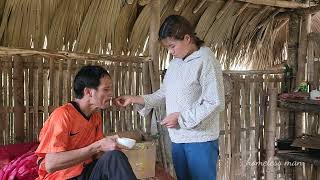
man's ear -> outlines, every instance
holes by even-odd
[[[92,97],[92,92],[90,88],[85,87],[83,91],[84,91],[84,96]]]

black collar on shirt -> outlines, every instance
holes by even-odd
[[[79,103],[74,102],[76,101],[72,101],[70,102],[74,107],[85,119],[89,121],[91,116],[87,117],[81,110],[78,104]]]

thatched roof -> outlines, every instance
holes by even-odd
[[[148,55],[146,44],[148,38],[150,14],[150,5],[148,0],[59,0],[0,0],[0,15],[1,19],[0,32],[0,46],[29,48],[29,47],[86,52],[134,55]],[[310,5],[281,0],[276,1],[272,0],[259,1],[245,0],[230,0],[226,1],[220,0],[161,0],[161,21],[170,14],[181,14],[191,21],[196,27],[197,35],[216,51],[219,58],[227,69],[235,65],[244,64],[259,69],[267,68],[285,60],[283,54],[288,37],[288,18],[278,15],[297,8],[305,8]],[[320,14],[313,17],[314,22],[312,26],[314,31],[320,31]],[[166,51],[161,50],[160,57],[166,57]],[[264,5],[253,4],[262,1]],[[312,6],[319,2],[311,2]]]

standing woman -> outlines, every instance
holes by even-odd
[[[162,44],[167,48],[174,58],[171,61],[163,81],[161,88],[152,94],[140,96],[121,96],[115,99],[115,104],[122,107],[132,104],[140,105],[139,113],[146,116],[152,108],[157,107],[164,103],[166,104],[167,115],[160,123],[168,128],[170,138],[172,142],[172,155],[174,166],[178,180],[216,180],[216,167],[218,156],[219,118],[219,113],[224,110],[224,89],[221,66],[214,56],[213,52],[207,47],[203,46],[204,42],[197,37],[191,24],[184,17],[177,15],[172,15],[166,18],[159,31],[159,38]]]

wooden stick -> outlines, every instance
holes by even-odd
[[[150,30],[149,49],[149,53],[151,57],[152,61],[152,70],[154,74],[154,86],[152,86],[152,90],[153,92],[159,89],[160,88],[160,84],[159,65],[159,48],[158,35],[158,31],[160,27],[160,0],[152,0],[151,3],[151,11],[150,26]]]
[[[79,53],[63,51],[46,50],[26,49],[18,48],[14,48],[0,47],[0,57],[6,57],[16,55],[27,56],[31,56],[38,55],[46,57],[51,57],[57,59],[88,60],[110,61],[115,62],[125,62],[138,63],[142,63],[147,61],[151,61],[149,57],[123,56],[119,55],[104,55],[89,53]]]
[[[5,129],[5,123],[4,114],[2,113],[0,113],[0,144],[4,144],[4,138],[3,133]],[[2,80],[3,70],[1,69],[4,69],[4,63],[0,65],[0,85],[1,83],[0,88],[0,107],[1,107],[0,109],[4,106],[3,101],[3,91]],[[3,60],[1,59],[0,59],[1,61]]]
[[[306,80],[305,73],[305,68],[307,52],[307,36],[309,32],[310,34],[311,28],[311,16],[310,14],[302,16],[302,20],[301,29],[299,41],[298,56],[298,67],[296,77],[296,86],[300,86],[299,85],[302,81]]]
[[[253,147],[251,147],[251,145],[250,140],[253,135],[252,131],[248,129],[251,127],[250,116],[250,93],[254,93],[252,92],[250,92],[250,80],[249,82],[250,77],[248,76],[245,77],[244,90],[243,88],[245,97],[243,97],[244,101],[243,100],[244,104],[245,120],[245,128],[249,130],[246,131],[246,148],[247,154],[246,152],[245,161],[242,163],[246,164],[251,158],[252,151]],[[251,176],[254,175],[250,173],[252,167],[250,166],[246,166],[245,170],[246,170],[245,172],[247,179],[251,179]]]
[[[274,164],[275,143],[275,123],[277,104],[277,89],[273,88],[270,88],[268,89],[270,98],[269,109],[269,117],[268,121],[266,121],[265,129],[266,143],[266,152],[267,162]],[[271,165],[267,165],[266,168],[266,180],[274,180],[275,178],[275,166]]]
[[[15,138],[15,142],[18,143],[23,143],[25,138],[24,131],[24,115],[23,111],[24,105],[24,83],[23,66],[23,62],[20,58],[20,60],[15,60],[21,57],[14,57],[13,80],[14,78],[13,85],[14,90],[13,88],[14,107],[15,105],[14,112],[14,121],[15,129],[14,127]]]
[[[239,155],[240,151],[240,129],[238,123],[239,121],[240,123],[240,103],[238,98],[233,98],[231,106],[231,121],[230,126],[231,132],[230,137],[231,135],[231,155],[232,153],[231,164],[230,173],[231,175],[230,180],[235,180],[239,170],[240,164],[240,159]],[[240,95],[240,85],[237,80],[240,78],[238,75],[233,75],[232,78],[234,82],[234,97],[239,97]]]
[[[239,0],[237,1],[244,2],[245,2],[258,5],[262,5],[278,7],[293,9],[302,8],[307,8],[308,6],[308,4],[300,3],[292,1],[276,0]]]
[[[275,74],[284,73],[284,69],[279,69],[277,70],[252,70],[244,71],[228,70],[224,70],[223,73],[230,74],[239,74],[243,75],[256,74]]]

